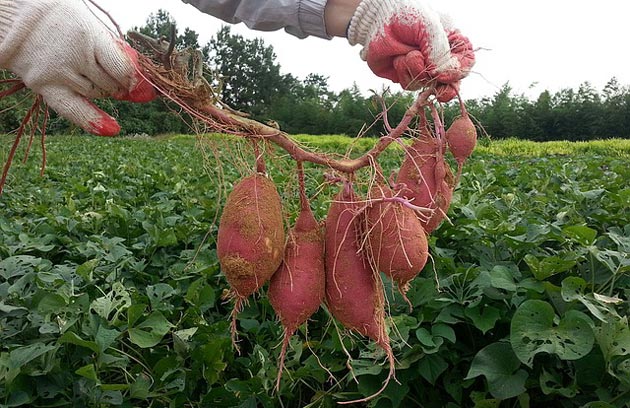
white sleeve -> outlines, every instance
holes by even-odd
[[[290,34],[302,38],[312,35],[318,37],[328,39],[332,38],[326,32],[324,17],[324,11],[327,0],[183,0],[184,2],[192,5],[203,12],[230,23],[238,23],[242,22],[252,29],[264,31],[273,31],[284,28]]]

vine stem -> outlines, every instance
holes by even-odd
[[[245,135],[263,138],[275,144],[284,150],[295,160],[299,162],[309,162],[327,166],[341,172],[351,174],[360,169],[370,166],[373,161],[388,148],[390,144],[400,138],[408,129],[413,120],[424,107],[432,105],[429,99],[433,93],[433,89],[427,89],[419,95],[414,104],[408,108],[401,122],[386,135],[382,136],[377,144],[361,157],[353,159],[336,159],[328,155],[320,154],[308,151],[301,147],[284,132],[274,128],[247,118],[241,117],[212,105],[208,104],[196,107],[195,111],[201,111],[211,117],[196,116],[214,127],[218,126],[212,121],[217,120],[219,124],[231,128],[239,128]],[[189,106],[196,106],[192,102]]]

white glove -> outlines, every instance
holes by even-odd
[[[152,86],[144,80],[138,72],[137,53],[122,40],[114,36],[92,12],[82,0],[0,0],[0,67],[13,71],[32,90],[42,96],[45,102],[59,114],[91,133],[104,136],[116,135],[121,130],[116,120],[95,106],[90,100],[109,96],[135,102],[145,102],[154,99],[156,94]]]
[[[474,62],[474,53],[470,41],[454,28],[449,20],[433,10],[422,0],[363,0],[356,9],[348,28],[348,39],[351,45],[360,44],[364,46],[361,55],[375,74],[401,84],[405,89],[414,90],[433,82],[440,93],[437,98],[448,99],[454,97],[460,80],[468,74]]]

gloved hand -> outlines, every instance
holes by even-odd
[[[469,74],[475,60],[474,52],[469,40],[453,27],[449,19],[432,10],[423,0],[362,0],[352,18],[348,30],[348,39],[351,45],[360,44],[364,46],[361,55],[375,74],[401,84],[404,89],[416,90],[431,83],[436,85],[436,95],[440,101],[445,102],[455,97],[458,91],[460,80]]]
[[[41,95],[46,103],[59,114],[91,133],[103,136],[112,136],[118,133],[120,128],[116,120],[95,106],[90,100],[110,96],[117,99],[138,102],[146,102],[155,98],[156,93],[152,86],[138,73],[138,55],[129,45],[112,34],[81,0],[0,0],[0,67],[14,72],[34,92]]]

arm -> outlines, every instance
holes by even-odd
[[[360,0],[227,0],[183,0],[184,2],[192,5],[203,12],[230,23],[237,23],[242,22],[252,29],[264,31],[272,31],[284,28],[289,33],[301,38],[311,35],[317,37],[329,39],[333,36],[345,37],[347,27]]]
[[[426,0],[182,0],[204,12],[231,23],[244,22],[249,28],[266,31],[284,28],[288,32],[301,38],[311,35],[329,39],[334,36],[347,37],[351,45],[363,45],[361,55],[375,74],[401,84],[404,89],[416,90],[428,85],[434,85],[439,100],[444,102],[456,97],[460,80],[468,75],[475,60],[471,42],[452,26],[450,20],[432,9]]]

